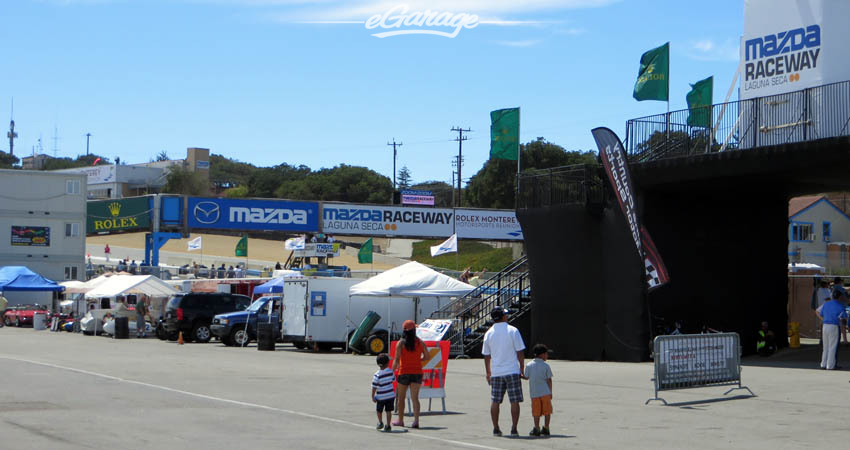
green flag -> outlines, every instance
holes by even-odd
[[[519,153],[519,142],[520,108],[509,108],[492,111],[490,114],[491,118],[491,141],[490,158],[498,158],[517,161]]]
[[[362,264],[369,263],[373,263],[373,247],[372,238],[369,238],[362,246],[358,253],[358,262]]]
[[[248,240],[247,236],[243,236],[238,242],[235,248],[235,256],[240,257],[248,257]]]
[[[687,121],[688,126],[703,127],[707,128],[711,126],[711,108],[713,97],[713,76],[697,82],[691,85],[691,90],[686,97],[689,110],[689,115]]]
[[[649,100],[669,101],[669,42],[659,47],[651,50],[643,54],[641,58],[638,77],[634,87],[633,97],[638,101]]]

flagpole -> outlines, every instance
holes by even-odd
[[[520,170],[521,172],[520,155],[521,157],[520,151],[521,111],[521,107],[518,107],[517,139],[517,170],[516,179],[515,202],[515,209],[518,208],[518,205],[520,193]]]

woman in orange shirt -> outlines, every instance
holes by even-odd
[[[427,360],[426,346],[423,341],[416,336],[416,324],[411,320],[406,320],[403,324],[403,334],[397,345],[392,369],[398,373],[397,384],[397,400],[398,420],[391,425],[398,426],[403,426],[406,394],[409,388],[414,414],[414,420],[410,428],[419,428],[419,420],[420,410],[419,393],[423,379],[422,362]]]

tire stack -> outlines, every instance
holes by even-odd
[[[275,351],[274,326],[275,324],[271,323],[257,323],[257,331],[258,351]]]

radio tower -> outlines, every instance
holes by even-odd
[[[9,138],[9,151],[10,155],[13,155],[14,141],[19,135],[14,131],[15,123],[13,119],[14,104],[12,99],[11,107],[10,122],[10,129],[6,136]]]

